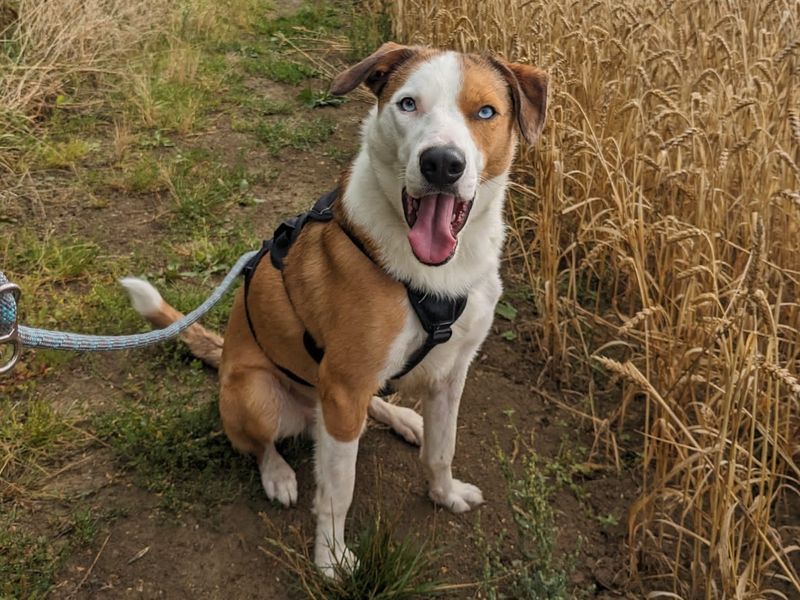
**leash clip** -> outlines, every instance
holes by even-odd
[[[4,364],[0,365],[0,376],[7,374],[15,367],[21,354],[22,344],[19,338],[19,333],[17,319],[17,309],[21,293],[20,288],[16,285],[6,281],[0,285],[0,313],[3,308],[8,308],[8,302],[4,302],[4,296],[8,295],[13,297],[13,308],[12,312],[13,316],[13,320],[10,324],[10,329],[5,333],[0,336],[0,347],[7,345],[12,346],[12,354],[9,360]]]

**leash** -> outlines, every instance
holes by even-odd
[[[10,344],[13,353],[6,363],[0,366],[0,375],[10,372],[18,362],[23,347],[92,352],[115,351],[134,349],[156,344],[176,337],[206,314],[213,306],[217,304],[234,283],[241,272],[257,251],[250,251],[241,256],[223,280],[206,300],[194,310],[165,328],[138,334],[111,336],[90,335],[34,328],[18,324],[17,319],[19,302],[21,295],[19,287],[9,281],[0,270],[0,348]]]

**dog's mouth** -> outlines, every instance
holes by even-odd
[[[434,193],[417,198],[408,194],[404,187],[402,196],[405,218],[410,228],[408,239],[414,254],[419,261],[429,266],[439,266],[451,259],[455,252],[458,243],[457,236],[466,223],[472,204],[472,200],[463,200],[452,194],[444,193]]]

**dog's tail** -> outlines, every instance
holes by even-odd
[[[133,277],[120,279],[120,284],[125,288],[130,297],[134,309],[152,324],[155,328],[164,328],[183,317],[184,315],[166,302],[151,284],[143,280]],[[214,368],[218,368],[221,360],[223,340],[221,336],[196,323],[189,326],[179,337],[186,343],[193,355]]]

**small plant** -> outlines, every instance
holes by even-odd
[[[331,94],[328,90],[311,90],[310,88],[306,88],[299,94],[298,98],[302,104],[310,108],[315,108],[327,106],[337,106],[342,104],[345,102],[345,98]]]
[[[484,586],[488,598],[495,600],[510,598],[517,600],[572,600],[576,596],[569,583],[569,576],[572,565],[571,559],[557,556],[555,550],[557,532],[552,504],[553,485],[549,482],[545,469],[541,467],[539,458],[533,449],[522,440],[522,445],[527,448],[520,465],[515,465],[510,457],[497,446],[496,456],[507,485],[507,500],[513,516],[514,529],[493,542],[486,541],[487,551],[484,573]]]
[[[29,534],[14,521],[19,518],[30,519],[30,515],[12,511],[0,518],[0,598],[44,598],[53,585],[56,574],[71,551],[76,548],[91,543],[95,537],[98,527],[97,516],[87,510],[78,510],[45,524],[46,528],[38,535]]]
[[[426,544],[417,544],[408,537],[398,538],[392,524],[378,512],[374,520],[363,529],[352,549],[357,559],[357,565],[352,570],[338,567],[336,578],[327,577],[319,571],[308,554],[294,549],[305,545],[301,542],[288,544],[277,538],[267,538],[270,549],[263,550],[277,560],[296,576],[299,588],[308,598],[332,600],[397,600],[412,599],[435,595],[447,588],[437,579],[433,562],[438,554]]]

